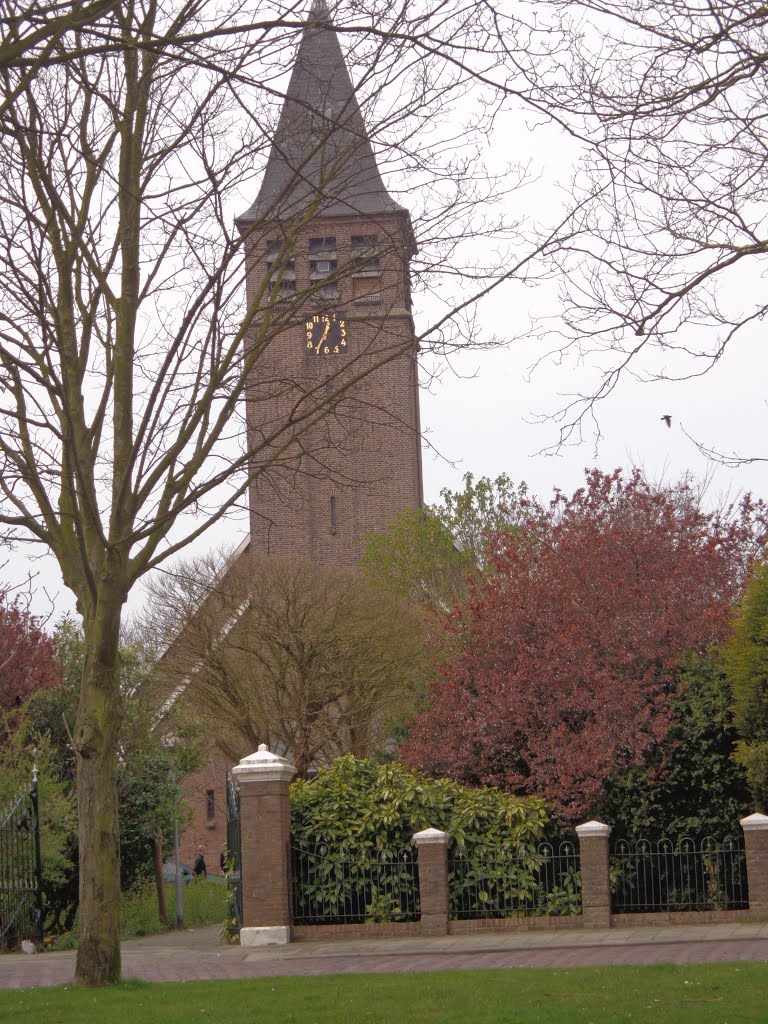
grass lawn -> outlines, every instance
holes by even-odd
[[[122,1020],[134,1024],[188,1024],[192,1021],[220,1024],[267,1021],[273,1024],[501,1024],[590,1024],[596,1022],[644,1024],[733,1024],[768,1021],[768,966],[764,963],[542,970],[519,969],[400,975],[354,975],[167,984],[127,983],[110,990],[43,989],[0,992],[0,1023],[22,1021],[26,1024],[107,1024]]]

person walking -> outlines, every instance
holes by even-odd
[[[207,870],[204,855],[204,850],[202,845],[198,847],[193,866],[193,873],[196,878],[201,876],[207,879]]]

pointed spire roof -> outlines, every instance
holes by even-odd
[[[339,42],[324,0],[314,0],[301,40],[262,184],[255,203],[236,222],[241,228],[262,217],[278,220],[297,215],[316,202],[315,216],[373,215],[404,210],[388,194],[381,178]]]

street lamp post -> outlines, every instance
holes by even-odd
[[[175,788],[174,831],[175,882],[176,908],[176,929],[181,931],[184,927],[183,896],[183,888],[179,852],[179,796],[175,768],[172,774],[172,781]]]

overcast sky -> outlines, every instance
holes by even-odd
[[[598,466],[607,471],[639,464],[651,479],[673,482],[691,470],[700,477],[711,476],[709,491],[712,501],[748,490],[768,498],[768,462],[759,462],[733,469],[714,465],[702,457],[682,429],[706,444],[730,451],[764,455],[768,414],[765,403],[765,383],[768,378],[768,351],[758,328],[753,338],[744,337],[709,375],[687,382],[643,384],[628,380],[598,409],[603,437],[595,451],[594,437],[554,455],[542,452],[557,439],[555,426],[531,422],[537,413],[557,405],[559,394],[573,388],[580,375],[572,366],[543,367],[526,381],[526,371],[532,359],[531,347],[521,343],[503,351],[466,354],[422,393],[422,421],[428,444],[424,449],[425,496],[429,503],[437,500],[442,487],[459,488],[464,472],[494,477],[505,471],[516,481],[525,480],[534,493],[546,498],[556,485],[569,492],[582,483],[584,467]],[[12,565],[17,577],[29,570],[38,573],[34,609],[42,614],[54,608],[53,618],[75,607],[63,585],[52,557],[29,563],[21,550],[13,556]],[[211,533],[210,545],[233,541],[234,531],[230,525]],[[128,607],[135,608],[142,601],[139,587]],[[662,414],[672,415],[671,429],[662,422]],[[245,521],[234,526],[245,535]]]
[[[593,424],[587,421],[582,444],[554,451],[558,435],[556,424],[536,422],[540,415],[563,407],[566,394],[586,390],[596,381],[594,359],[579,367],[569,360],[559,365],[544,363],[531,376],[528,369],[542,352],[534,341],[514,341],[504,350],[469,353],[455,359],[424,387],[421,403],[422,425],[426,440],[423,461],[426,501],[435,502],[442,487],[459,488],[464,472],[493,477],[506,472],[515,482],[526,481],[531,491],[546,500],[555,486],[570,492],[582,483],[584,468],[597,466],[608,472],[617,467],[641,466],[650,480],[675,482],[688,473],[711,478],[708,493],[712,502],[747,491],[768,498],[768,462],[754,462],[731,469],[704,459],[691,438],[725,453],[768,457],[768,412],[765,395],[768,376],[768,352],[763,324],[757,323],[732,344],[716,367],[703,377],[673,382],[642,383],[628,376],[596,411],[602,438],[598,439]],[[559,135],[544,127],[532,130],[521,115],[514,115],[514,122],[501,123],[501,138],[516,149],[512,154],[499,147],[491,154],[499,161],[530,158],[536,180],[528,190],[511,198],[520,211],[542,213],[555,203],[557,175],[562,176],[567,152]],[[523,337],[531,317],[557,312],[556,282],[535,289],[509,284],[498,291],[482,310],[485,333],[503,336],[510,328]],[[2,575],[18,583],[29,572],[36,574],[34,610],[53,619],[75,607],[72,597],[63,587],[57,566],[50,556],[30,561],[24,547],[11,554]],[[748,306],[753,289],[764,288],[762,280],[746,281],[742,274],[726,284],[734,304]],[[197,550],[244,537],[247,523],[219,527]],[[415,294],[417,330],[425,328],[427,299]],[[137,587],[128,606],[135,608],[141,601],[141,587]],[[637,365],[637,371],[659,369],[647,361]],[[671,429],[661,420],[663,414],[672,416]],[[666,369],[686,370],[690,364],[682,363]]]

